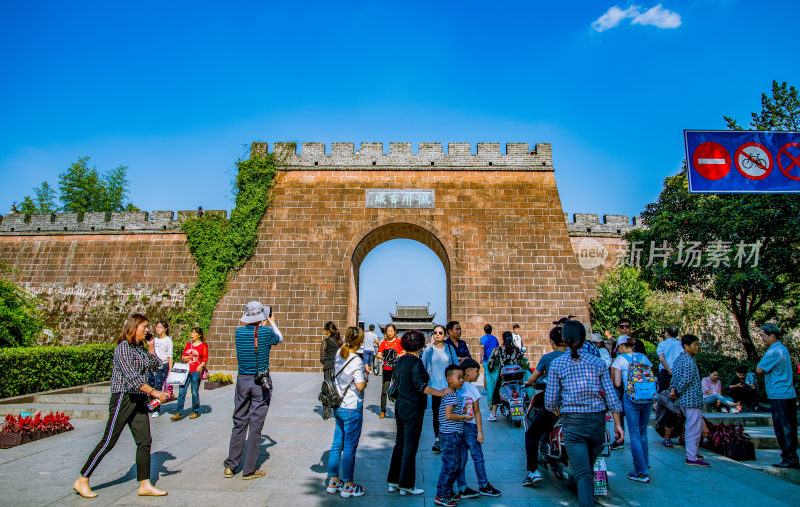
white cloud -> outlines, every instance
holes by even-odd
[[[678,28],[681,24],[681,16],[676,12],[662,8],[662,4],[659,4],[642,13],[637,15],[631,22],[632,24],[651,25],[661,28]]]
[[[609,10],[591,24],[592,27],[595,31],[600,32],[617,27],[624,19],[631,19],[631,24],[648,25],[660,28],[678,28],[681,24],[681,17],[677,12],[671,11],[662,7],[661,3],[643,12],[641,6],[633,5],[623,10],[616,6],[612,6]]]
[[[621,9],[616,6],[612,6],[608,11],[591,24],[596,31],[601,32],[617,26],[622,20],[640,15],[639,7],[635,6],[632,6],[624,10]]]

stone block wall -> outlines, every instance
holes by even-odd
[[[13,268],[5,277],[18,283],[40,298],[45,314],[46,326],[56,331],[46,343],[74,344],[111,341],[116,339],[127,316],[135,312],[144,313],[153,320],[166,318],[182,309],[185,296],[196,281],[197,269],[181,234],[127,234],[114,232],[87,234],[0,234],[0,262]]]
[[[281,176],[274,203],[260,225],[259,242],[254,256],[230,282],[228,291],[215,312],[209,334],[216,359],[226,368],[235,364],[232,337],[245,302],[256,298],[271,305],[287,341],[271,353],[273,367],[292,371],[319,370],[318,353],[323,322],[333,319],[341,329],[356,322],[354,295],[357,285],[357,263],[371,246],[392,238],[407,237],[428,243],[447,264],[450,319],[460,320],[469,348],[477,355],[483,325],[488,322],[503,330],[518,322],[525,331],[532,357],[537,357],[549,347],[546,337],[554,318],[571,313],[586,321],[588,313],[580,271],[572,251],[552,169],[549,145],[539,145],[532,155],[527,145],[507,145],[505,154],[500,154],[499,144],[478,145],[477,155],[470,154],[470,147],[450,144],[446,155],[439,144],[421,144],[417,154],[409,153],[410,145],[390,145],[390,154],[383,154],[382,145],[362,143],[358,155],[351,143],[333,144],[328,155],[322,145],[302,144],[302,153],[288,153],[289,170]],[[434,209],[374,209],[365,207],[366,189],[434,189],[436,205]],[[253,152],[266,151],[266,145],[254,144]]]
[[[254,257],[233,278],[208,331],[212,368],[232,369],[235,362],[232,337],[245,302],[256,298],[273,305],[287,342],[273,352],[273,366],[284,371],[317,370],[322,323],[334,319],[341,328],[356,321],[358,266],[372,248],[395,237],[417,240],[430,247],[446,265],[449,319],[460,320],[471,349],[477,355],[483,325],[487,322],[502,330],[517,322],[522,326],[532,360],[548,350],[547,337],[553,319],[571,313],[588,320],[587,299],[594,295],[595,276],[610,267],[626,246],[621,236],[640,222],[616,215],[575,214],[572,221],[562,212],[552,168],[550,144],[508,143],[503,154],[498,143],[479,143],[474,152],[469,143],[449,143],[445,154],[441,143],[421,143],[415,154],[410,143],[390,143],[387,154],[381,143],[342,143],[303,143],[299,148],[277,144],[273,150],[286,150],[288,169],[279,179],[275,202],[260,224],[259,243]],[[71,344],[115,340],[125,318],[137,310],[156,320],[181,311],[187,294],[196,281],[197,270],[179,225],[198,211],[144,212],[24,215],[13,214],[0,217],[0,261],[16,269],[5,275],[39,296],[47,312],[48,325],[57,330],[52,343]],[[434,189],[436,208],[406,209],[365,208],[366,189]],[[581,252],[599,246],[607,251],[601,263],[582,268]],[[266,152],[268,145],[254,142],[253,153]]]

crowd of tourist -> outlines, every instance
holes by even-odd
[[[600,335],[570,316],[556,321],[548,336],[552,351],[542,355],[534,368],[530,368],[518,325],[496,338],[491,325],[484,326],[480,355],[473,358],[457,320],[434,328],[429,341],[421,331],[406,331],[401,337],[390,323],[381,341],[373,331],[350,325],[342,338],[334,322],[325,323],[319,359],[323,369],[322,416],[335,422],[325,490],[346,498],[365,495],[364,487],[355,482],[356,458],[364,417],[364,392],[371,373],[381,379],[380,418],[395,417],[396,435],[386,478],[389,492],[416,496],[425,492],[415,482],[417,453],[429,396],[435,440],[432,450],[442,455],[434,503],[449,507],[464,499],[502,494],[489,483],[482,447],[485,441],[480,400],[486,396],[487,422],[495,422],[498,399],[497,373],[509,364],[524,368],[526,387],[547,385],[524,434],[528,473],[521,484],[530,487],[545,480],[539,468],[540,443],[560,419],[564,444],[576,482],[580,506],[593,505],[593,466],[605,443],[607,422],[613,420],[613,449],[624,449],[626,426],[632,466],[628,479],[649,483],[648,423],[655,407],[657,431],[663,431],[665,447],[673,447],[676,436],[685,447],[687,466],[710,466],[698,452],[701,436],[707,433],[702,411],[762,410],[755,374],[762,375],[782,459],[775,467],[800,468],[797,453],[797,395],[793,385],[791,360],[777,325],[765,324],[759,332],[767,350],[753,373],[741,365],[725,387],[730,395],[725,397],[719,371],[714,367],[702,379],[695,357],[701,349],[699,337],[669,327],[657,348],[657,376],[641,341],[634,338],[630,319],[619,320],[616,335]],[[168,494],[150,484],[150,410],[154,418],[167,398],[164,385],[173,364],[168,322],[158,321],[151,335],[146,317],[135,313],[125,323],[114,352],[108,422],[99,443],[90,454],[73,487],[82,497],[95,497],[88,479],[128,425],[136,442],[136,466],[140,496],[162,496]],[[269,307],[254,300],[247,304],[234,337],[238,369],[229,453],[223,464],[225,478],[232,478],[240,468],[244,481],[265,476],[257,467],[258,448],[273,389],[269,368],[270,350],[284,340]],[[194,327],[181,356],[189,370],[186,381],[180,386],[174,420],[180,420],[187,391],[192,388],[192,420],[200,415],[199,382],[206,372],[209,353],[202,328]],[[465,473],[471,455],[478,489],[469,488]],[[484,383],[476,385],[483,369]]]

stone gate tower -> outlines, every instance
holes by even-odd
[[[504,155],[498,143],[479,143],[474,155],[468,143],[449,143],[446,155],[440,143],[420,143],[418,153],[413,153],[411,143],[390,143],[387,155],[382,143],[362,143],[357,152],[353,143],[333,143],[328,154],[324,143],[303,143],[300,152],[290,150],[287,170],[279,178],[274,202],[261,222],[256,253],[233,278],[214,315],[209,335],[213,367],[231,369],[236,365],[232,337],[245,302],[254,299],[272,305],[287,342],[272,351],[271,366],[277,370],[292,371],[319,370],[318,353],[324,321],[334,320],[340,328],[357,323],[359,266],[368,253],[383,242],[399,238],[418,240],[436,253],[446,272],[448,314],[440,320],[459,320],[474,356],[479,352],[478,339],[486,322],[501,330],[510,329],[513,323],[521,324],[532,357],[537,357],[547,348],[547,334],[555,318],[573,313],[586,323],[588,314],[580,270],[572,247],[556,185],[550,144],[537,144],[532,152],[527,143],[508,143]],[[267,143],[253,143],[251,153],[268,153]],[[280,142],[272,150],[285,149]]]

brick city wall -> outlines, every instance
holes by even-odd
[[[429,246],[442,259],[447,276],[450,317],[461,321],[468,342],[474,351],[485,321],[503,327],[515,322],[523,326],[533,358],[547,350],[546,333],[555,317],[571,313],[587,320],[586,296],[593,294],[595,269],[582,268],[571,251],[579,248],[581,239],[590,238],[617,252],[621,234],[639,223],[620,216],[575,215],[573,222],[563,215],[553,173],[550,145],[538,144],[533,152],[526,143],[508,144],[504,154],[497,143],[480,143],[474,156],[468,143],[450,143],[446,154],[439,143],[421,143],[415,155],[409,143],[392,143],[386,155],[381,143],[362,143],[357,153],[352,143],[334,143],[328,154],[323,143],[303,143],[301,152],[288,154],[289,169],[280,178],[274,203],[261,223],[256,254],[232,280],[227,293],[218,306],[208,333],[213,368],[231,369],[235,362],[231,338],[245,301],[259,299],[272,304],[288,342],[273,351],[273,368],[296,371],[317,369],[321,324],[334,319],[341,328],[356,321],[358,265],[374,246],[394,238],[412,238]],[[146,312],[154,320],[182,310],[184,296],[195,282],[197,271],[179,228],[181,221],[198,212],[148,212],[25,215],[9,214],[0,221],[0,261],[18,270],[9,276],[43,298],[51,325],[56,325],[61,344],[114,340],[126,315],[136,311]],[[365,208],[366,189],[429,189],[435,192],[435,208],[414,209]],[[267,144],[255,143],[254,152],[266,152]]]

